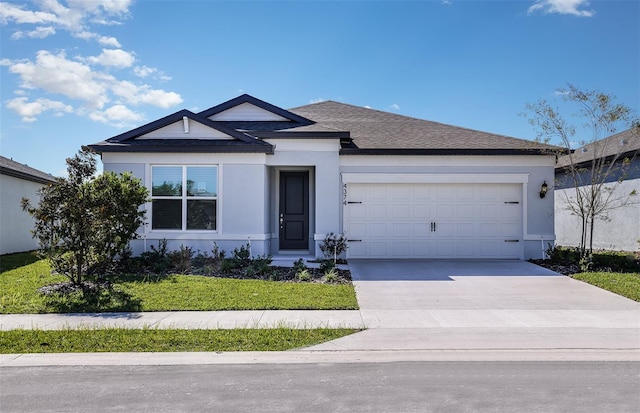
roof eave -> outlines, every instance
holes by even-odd
[[[344,148],[340,150],[340,155],[400,155],[404,156],[411,155],[438,155],[442,156],[449,155],[481,155],[485,156],[490,155],[515,155],[519,156],[526,155],[556,155],[548,149],[478,149],[471,148],[447,149],[442,148],[438,149],[434,148],[413,149],[407,148],[368,148],[363,149],[349,148]]]
[[[99,154],[106,153],[146,153],[144,152],[153,153],[258,153],[273,154],[274,148],[270,145],[258,145],[226,146],[209,145],[191,146],[170,146],[150,145],[138,146],[109,144],[107,145],[96,144],[87,146]]]
[[[0,166],[0,174],[34,182],[42,184],[46,184],[55,182],[55,177],[47,178],[37,176],[24,172],[18,171],[13,169]]]
[[[325,139],[341,139],[350,138],[350,132],[323,132],[311,131],[307,132],[285,131],[284,132],[278,131],[256,131],[254,132],[249,132],[254,136],[263,139],[291,139],[302,138]]]

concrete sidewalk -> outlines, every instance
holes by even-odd
[[[356,310],[341,311],[305,310],[256,310],[252,311],[189,311],[155,312],[101,313],[37,314],[8,314],[0,315],[0,330],[27,329],[55,330],[85,328],[112,328],[204,329],[270,328],[283,327],[302,329],[319,328],[348,328],[361,329],[365,327],[360,312]]]

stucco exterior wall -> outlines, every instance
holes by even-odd
[[[201,251],[210,251],[213,241],[228,252],[247,242],[251,244],[253,254],[278,253],[278,189],[280,172],[288,170],[308,170],[310,174],[310,250],[317,256],[322,256],[318,246],[328,232],[343,232],[343,199],[341,174],[407,174],[453,176],[458,175],[477,176],[480,183],[486,175],[495,180],[517,178],[517,182],[522,185],[523,231],[523,254],[525,259],[542,257],[544,247],[555,239],[554,217],[554,198],[552,194],[543,199],[539,197],[540,187],[545,180],[551,186],[555,157],[549,156],[339,156],[339,140],[275,139],[268,141],[276,147],[274,155],[258,154],[147,153],[103,153],[104,170],[117,172],[130,171],[142,179],[147,187],[151,186],[150,178],[151,165],[219,165],[218,231],[153,231],[148,224],[140,231],[141,239],[134,242],[132,248],[135,254],[147,250],[165,237],[169,241],[169,249],[178,249],[182,243]]]
[[[635,190],[638,194],[630,198],[630,202],[625,206],[609,211],[596,221],[594,228],[594,236],[593,245],[595,249],[627,251],[638,251],[640,246],[638,242],[640,238],[640,178],[624,181],[615,189],[615,193],[628,194]],[[567,197],[573,197],[575,193],[575,188],[555,190],[555,200],[556,204],[555,215],[555,221],[558,245],[575,247],[579,245],[581,230],[581,219],[568,209]]]
[[[6,175],[0,173],[0,202],[1,206],[0,211],[0,254],[14,253],[34,250],[38,248],[38,242],[32,236],[31,230],[33,229],[34,221],[30,215],[21,209],[21,199],[24,197],[30,200],[33,204],[38,204],[39,198],[37,191],[43,186],[42,184]]]

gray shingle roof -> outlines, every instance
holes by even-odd
[[[6,175],[31,181],[44,184],[52,182],[56,179],[51,175],[36,169],[12,160],[3,156],[0,156],[0,173]]]
[[[592,161],[592,160],[614,156],[630,157],[636,155],[640,150],[640,127],[634,127],[632,128],[603,139],[593,142],[575,150],[573,154],[560,157],[555,168],[564,168],[572,163],[579,164]]]
[[[555,150],[559,148],[530,141],[434,122],[332,101],[325,101],[291,109],[290,111],[302,116],[316,121],[319,125],[337,130],[348,131],[356,146],[360,149],[394,149],[417,150],[422,149],[445,150]]]

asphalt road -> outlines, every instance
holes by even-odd
[[[3,367],[0,371],[0,412],[337,412],[619,412],[640,412],[640,362],[547,361],[496,361],[490,362],[438,362],[259,364],[153,366],[65,366],[43,367]]]

